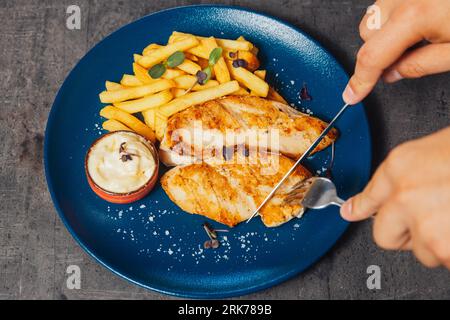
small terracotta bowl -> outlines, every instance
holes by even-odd
[[[159,162],[158,153],[156,148],[153,143],[146,138],[141,135],[134,132],[126,131],[115,131],[103,135],[94,141],[87,153],[85,159],[85,170],[89,186],[99,197],[109,202],[119,204],[126,204],[134,202],[139,200],[143,198],[148,195],[155,185],[157,181],[158,177],[159,167]],[[150,151],[154,158],[155,162],[155,168],[154,172],[152,176],[143,186],[136,190],[128,193],[117,193],[106,190],[97,185],[91,177],[88,168],[88,161],[92,148],[102,139],[110,135],[119,133],[121,132],[125,132],[134,134],[147,141],[149,146]]]

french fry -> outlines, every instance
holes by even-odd
[[[224,56],[226,60],[230,60],[241,59],[245,60],[247,63],[247,67],[245,68],[252,72],[256,71],[260,66],[260,62],[256,55],[251,52],[247,51],[241,51],[243,50],[239,51],[225,51]],[[229,54],[231,53],[232,55]]]
[[[183,63],[180,64],[177,68],[189,74],[193,75],[197,74],[197,72],[201,70],[201,67],[196,63],[190,60],[186,59],[185,59]]]
[[[249,51],[256,56],[258,55],[259,51],[259,49],[255,46],[253,45],[252,49]],[[237,41],[248,41],[242,36],[241,36],[237,38]]]
[[[269,85],[263,80],[246,69],[241,67],[237,68],[234,68],[231,61],[227,61],[228,66],[231,74],[233,78],[246,87],[252,91],[257,95],[261,97],[267,97],[269,89]]]
[[[216,86],[220,83],[214,80],[210,80],[203,85],[198,84],[194,85],[197,81],[197,77],[190,75],[184,75],[173,79],[177,88],[184,89],[188,89],[192,87],[192,89],[190,90],[197,91],[202,90]]]
[[[244,50],[249,51],[253,48],[253,44],[245,39],[241,40],[232,40],[228,39],[216,38],[217,44],[221,47],[225,49],[237,51],[235,50]],[[170,37],[169,39],[169,43],[174,42],[181,41],[184,37],[191,36],[195,36],[199,41],[208,37],[206,37],[198,36],[180,32],[174,31]]]
[[[259,50],[256,46],[252,46],[254,47],[249,51],[256,56],[258,55],[259,51]]]
[[[110,91],[114,91],[122,89],[124,89],[124,88],[121,84],[109,81],[107,81],[106,80],[105,85],[106,90]]]
[[[146,125],[137,118],[113,106],[106,106],[100,111],[100,115],[105,118],[111,120],[111,119],[116,120],[122,123],[137,133],[140,134],[148,139],[153,142],[155,142],[155,135],[151,128]]]
[[[201,68],[202,70],[206,68],[207,66],[208,68],[209,63],[209,59],[199,58],[198,59],[197,63]]]
[[[164,135],[166,127],[167,127],[168,117],[162,114],[158,111],[156,111],[155,114],[155,134],[157,138],[157,139],[161,141]]]
[[[139,60],[139,64],[144,67],[148,69],[157,64],[165,60],[174,53],[178,51],[186,51],[186,50],[196,46],[200,43],[195,37],[186,37],[186,38],[155,50],[151,52],[147,55],[144,55],[142,59]]]
[[[145,84],[149,84],[154,82],[157,80],[152,78],[151,77],[147,70],[137,63],[133,63],[133,71],[135,75],[138,80]]]
[[[256,56],[258,55],[259,49],[253,44],[252,44],[253,46],[251,50],[250,48],[250,52],[254,54]],[[242,36],[241,36],[237,38],[237,42],[238,41],[246,42],[247,40]]]
[[[190,53],[186,52],[185,55],[186,59],[188,59],[192,61],[196,62],[198,61],[198,57]]]
[[[166,69],[166,71],[163,75],[162,78],[167,79],[173,79],[180,76],[184,75],[185,73],[184,71],[176,69]]]
[[[192,87],[197,81],[197,79],[195,76],[189,75],[183,75],[173,79],[176,88],[184,89],[188,89]]]
[[[231,94],[239,89],[239,85],[237,81],[231,81],[226,83],[217,85],[217,86],[200,91],[196,92],[192,92],[180,97],[173,100],[167,104],[163,106],[159,107],[158,112],[167,117],[168,117],[193,105],[205,102],[214,99],[227,95]]]
[[[244,88],[240,87],[239,90],[236,91],[231,94],[235,95],[249,95],[250,93]]]
[[[185,89],[177,88],[173,88],[171,89],[172,95],[176,98],[182,96],[182,95],[186,94],[186,90]]]
[[[153,51],[156,49],[159,49],[163,47],[164,46],[154,43],[153,43],[149,45],[145,48],[144,49],[142,53],[142,55],[148,55]]]
[[[201,45],[199,45],[189,49],[184,52],[195,57],[205,59],[209,59],[209,52]],[[192,35],[186,34],[179,34],[175,32],[169,37],[168,44],[172,44],[179,41],[183,40],[187,37],[192,37]]]
[[[131,87],[135,87],[144,85],[144,83],[139,80],[136,76],[132,75],[124,74],[120,82],[120,83],[122,86]]]
[[[155,115],[157,110],[155,109],[148,109],[144,111],[143,110],[142,114],[145,124],[149,127],[154,131],[156,131],[155,128]]]
[[[106,91],[102,92],[99,96],[102,103],[116,103],[128,100],[135,99],[139,98],[174,87],[175,83],[171,80],[161,79],[149,84],[137,87],[135,87],[114,91]]]
[[[133,58],[134,62],[138,62],[142,57],[142,55],[137,54],[133,54]]]
[[[257,70],[253,72],[255,73],[254,74],[263,80],[265,80],[267,72],[267,70]]]
[[[229,71],[225,61],[223,57],[221,57],[216,63],[213,68],[216,79],[221,83],[229,82],[231,79]],[[204,47],[210,52],[216,48],[218,47],[216,40],[213,36],[209,38],[201,39],[201,42]]]
[[[243,37],[245,36],[239,36],[236,40],[236,41],[245,42],[250,42],[248,41],[246,41],[248,40]],[[250,41],[251,46],[250,52],[251,50],[253,53],[253,49],[256,49],[258,52],[258,50],[253,43],[251,43]]]
[[[172,100],[173,96],[170,90],[165,90],[158,93],[143,97],[143,98],[113,104],[114,106],[126,112],[131,114],[143,111],[149,109],[156,108],[162,105],[167,103]]]
[[[227,66],[225,61],[223,57],[214,65],[214,71],[215,77],[219,82],[220,83],[225,83],[230,81],[231,79],[231,77]]]
[[[162,140],[166,126],[167,126],[168,117],[161,115],[157,109],[149,109],[142,112],[142,115],[146,124],[155,132],[156,137],[158,140]]]
[[[288,102],[272,87],[270,87],[269,90],[267,97],[267,99],[279,102],[286,104],[288,104]]]
[[[187,52],[193,55],[203,59],[209,59],[209,53],[206,48],[200,45],[201,46],[198,46],[188,49]]]
[[[190,90],[195,91],[200,91],[215,87],[219,85],[220,83],[218,81],[214,80],[209,80],[208,82],[203,85],[197,84]]]
[[[158,120],[156,120],[155,127],[155,134],[156,138],[160,141],[163,139],[166,127],[167,127],[167,122],[162,122]]]
[[[109,120],[104,121],[102,125],[103,129],[109,131],[109,132],[122,131],[132,131],[132,130],[122,123],[118,121],[113,119],[109,119]]]
[[[235,52],[237,51],[229,50],[224,49],[223,51],[223,55],[226,60],[233,60],[237,58],[237,56],[233,56],[237,53]]]
[[[266,70],[257,70],[253,73],[260,78],[260,79],[265,80],[266,74]],[[251,95],[257,95],[254,91],[250,92]]]
[[[188,36],[193,36],[195,35],[173,31],[168,40],[168,44],[173,44],[171,43],[177,42],[184,39]]]
[[[246,60],[247,64],[246,70],[247,69],[252,72],[253,72],[259,68],[260,66],[260,62],[258,58],[254,54],[249,51],[238,51],[238,58]]]
[[[249,51],[253,48],[253,44],[245,40],[243,41],[232,40],[226,39],[217,39],[218,44],[222,47],[231,50],[242,50]]]

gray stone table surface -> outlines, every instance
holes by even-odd
[[[43,171],[43,136],[48,114],[56,93],[70,70],[85,53],[100,40],[123,25],[147,14],[169,7],[199,3],[217,3],[213,1],[148,0],[144,1],[88,0],[61,1],[15,0],[0,0],[0,100],[0,128],[2,143],[0,154],[0,299],[166,299],[170,297],[142,289],[123,280],[95,262],[76,244],[59,219],[49,196]],[[355,299],[450,298],[450,272],[443,269],[427,269],[418,264],[410,253],[382,251],[373,244],[370,221],[352,225],[333,250],[307,271],[280,285],[245,297],[252,299]],[[366,102],[374,143],[374,166],[380,163],[392,147],[406,140],[422,136],[450,124],[450,73],[418,80],[403,81],[394,85],[379,85]],[[316,38],[339,59],[350,73],[353,67],[355,55],[361,43],[358,33],[359,21],[370,1],[346,0],[284,0],[246,1],[216,1],[220,3],[243,6],[276,16],[296,25]],[[65,26],[67,5],[76,4],[81,7],[82,25],[80,31],[70,31]],[[66,286],[66,267],[72,264],[78,264],[82,271],[82,286],[80,290],[69,290]],[[381,290],[369,290],[366,285],[367,267],[373,264],[381,267]]]

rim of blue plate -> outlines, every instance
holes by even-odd
[[[325,48],[316,40],[296,26],[283,20],[267,14],[243,7],[217,4],[202,4],[196,5],[179,6],[165,9],[149,14],[131,22],[119,28],[101,40],[88,51],[75,65],[69,73],[58,91],[49,114],[45,130],[44,147],[44,162],[45,176],[52,201],[58,214],[64,225],[72,236],[81,247],[85,251],[99,263],[113,273],[130,282],[144,288],[164,294],[179,297],[198,299],[211,299],[236,297],[245,295],[273,287],[301,273],[310,268],[326,255],[342,236],[347,229],[349,224],[348,222],[338,236],[336,241],[329,244],[323,254],[319,255],[309,266],[294,269],[281,275],[278,277],[251,287],[247,287],[243,289],[224,292],[218,294],[192,293],[188,293],[180,291],[168,291],[162,288],[141,283],[120,272],[104,262],[80,239],[69,223],[57,200],[52,181],[50,178],[50,170],[48,166],[49,146],[48,144],[50,127],[53,122],[55,111],[55,106],[59,104],[62,93],[72,77],[76,68],[101,42],[105,41],[118,31],[126,30],[129,26],[144,19],[170,11],[174,11],[186,8],[219,8],[236,10],[259,15],[283,25],[301,34],[331,57],[339,68],[346,74],[349,75],[342,66],[329,51]],[[370,144],[368,151],[369,160],[372,158],[372,141],[370,129],[367,133]],[[364,120],[369,128],[369,124],[365,110],[363,109]],[[371,172],[371,163],[368,163],[368,172]]]

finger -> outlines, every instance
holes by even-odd
[[[377,0],[372,6],[368,7],[366,13],[360,23],[359,28],[360,35],[363,40],[366,41],[372,37],[376,32],[380,30],[383,25],[387,22],[392,12],[398,5],[402,0]]]
[[[407,241],[398,249],[400,250],[407,251],[411,251],[413,247],[412,241],[410,237],[409,237]]]
[[[415,219],[413,223],[411,223],[411,233],[413,248],[413,252],[417,259],[424,265],[428,267],[436,267],[440,265],[441,260],[435,252],[433,252],[434,236],[435,229],[434,225],[430,219],[424,220],[419,219]],[[419,209],[421,212],[423,209],[416,206],[415,210]]]
[[[416,257],[421,263],[427,267],[431,268],[436,267],[440,265],[440,263],[438,259],[428,247],[421,241],[419,237],[414,237],[413,240],[413,252]]]
[[[357,221],[365,219],[373,215],[389,197],[393,189],[391,180],[387,174],[386,168],[386,164],[383,162],[377,170],[365,189],[359,194],[351,198],[345,202],[341,209],[341,215],[345,220],[352,221]]]
[[[400,250],[407,251],[411,251],[412,249],[412,242],[411,235],[409,232],[408,236],[408,240],[406,240],[404,244],[398,249]]]
[[[443,264],[446,268],[450,270],[450,261],[447,261],[443,262]]]
[[[343,93],[343,98],[346,103],[355,104],[359,102],[368,95],[373,88],[385,69],[392,65],[406,50],[414,44],[420,41],[422,37],[419,31],[419,23],[412,22],[411,17],[405,16],[405,9],[398,14],[396,9],[392,16],[380,30],[362,46],[358,53],[356,62],[355,71]]]
[[[412,51],[405,54],[384,73],[383,80],[389,83],[395,82],[404,78],[417,78],[429,75],[450,71],[450,43],[446,43],[444,44],[430,44]]]
[[[394,250],[404,248],[410,240],[410,232],[409,226],[405,217],[405,212],[402,212],[402,206],[393,201],[389,201],[381,207],[375,219],[373,230],[374,239],[377,245],[385,249]]]
[[[446,266],[450,264],[450,249],[449,244],[450,236],[450,215],[446,214],[434,214],[432,215],[428,214],[421,219],[418,219],[415,226],[417,231],[418,237],[424,244],[434,257],[442,264]],[[424,208],[416,207],[421,212],[426,212]],[[445,203],[441,205],[445,207]],[[436,266],[434,264],[429,266]]]

